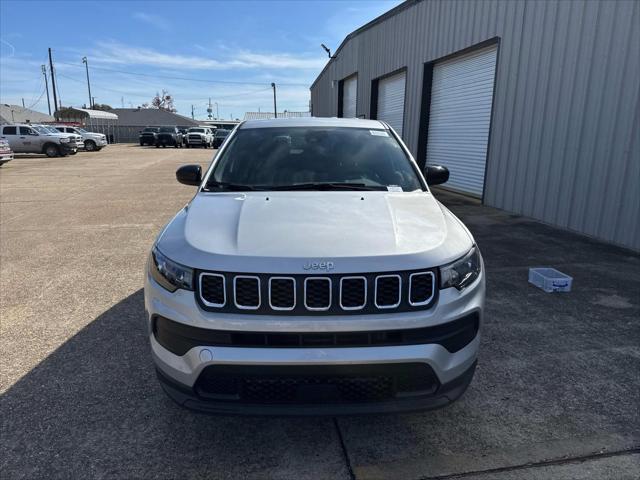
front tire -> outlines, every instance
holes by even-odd
[[[89,141],[85,141],[85,150],[91,152],[96,151],[96,145],[94,141],[88,140]]]
[[[44,153],[45,153],[47,157],[51,158],[59,156],[62,156],[60,150],[56,145],[52,144],[48,144],[44,149]]]

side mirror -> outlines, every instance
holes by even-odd
[[[442,184],[447,182],[449,178],[449,171],[446,167],[437,165],[428,165],[425,169],[425,175],[428,185],[437,185]]]
[[[202,180],[201,165],[185,165],[176,170],[176,177],[179,182],[183,184],[188,185],[199,186]]]

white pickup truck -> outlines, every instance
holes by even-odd
[[[57,132],[54,134],[49,129],[39,125],[25,124],[14,124],[10,125],[1,125],[0,138],[6,140],[9,144],[14,153],[30,153],[45,154],[49,157],[63,156],[77,153],[78,146],[74,136]]]
[[[108,143],[106,135],[99,133],[89,132],[80,127],[77,127],[65,125],[56,125],[55,127],[59,132],[73,134],[82,137],[84,144],[84,149],[87,151],[98,151],[105,147]]]
[[[201,147],[207,148],[213,146],[213,131],[208,127],[193,127],[189,128],[185,136],[185,140],[184,142],[187,148],[196,147],[196,146]]]

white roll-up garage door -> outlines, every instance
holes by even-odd
[[[491,46],[435,65],[433,71],[429,125],[427,144],[427,164],[446,166],[450,171],[450,178],[445,187],[482,197],[485,172],[495,75],[497,47]]]
[[[378,85],[377,111],[376,118],[386,122],[401,136],[403,128],[406,75],[405,71],[379,80]]]
[[[348,78],[343,81],[342,104],[342,117],[347,118],[352,118],[356,117],[357,95],[357,75]]]

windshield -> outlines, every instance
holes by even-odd
[[[158,131],[158,128],[152,127],[148,127],[144,129],[143,128],[143,132],[150,132],[154,133]]]
[[[61,132],[56,129],[56,128],[48,126],[44,126],[46,127],[42,127],[50,133],[55,134],[60,134]]]
[[[83,134],[88,133],[87,131],[81,128],[76,128],[75,131]]]
[[[204,129],[200,128],[191,128],[187,131],[190,133],[204,133]]]
[[[283,190],[329,190],[333,189],[411,191],[424,189],[416,170],[398,142],[385,130],[336,127],[288,127],[282,128],[239,129],[215,165],[206,187],[212,190],[264,190],[273,188]]]
[[[173,133],[175,132],[175,128],[171,127],[161,127],[159,130],[159,132],[168,132]]]
[[[41,134],[48,135],[52,133],[49,129],[44,127],[45,126],[40,126],[32,125],[31,127]],[[54,129],[55,130],[55,134],[60,134],[60,132]]]

